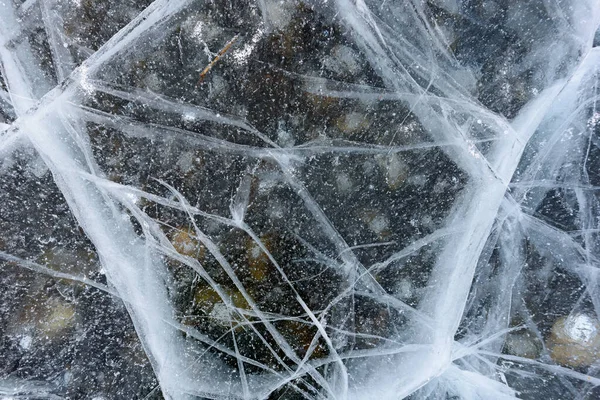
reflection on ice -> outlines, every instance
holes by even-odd
[[[599,177],[600,157],[598,93],[600,53],[594,43],[600,23],[599,1],[384,1],[242,1],[234,3],[184,0],[72,2],[46,1],[0,3],[0,229],[1,341],[0,395],[33,398],[145,398],[342,399],[397,398],[532,399],[597,398],[600,394]]]

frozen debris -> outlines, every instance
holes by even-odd
[[[223,29],[212,22],[208,18],[201,14],[194,14],[190,16],[181,24],[181,31],[191,39],[196,41],[204,46],[204,51],[208,53],[206,55],[212,58],[216,54],[217,48],[214,53],[209,51],[206,43],[210,43],[219,37],[223,33]]]
[[[350,47],[343,45],[336,45],[333,49],[330,55],[324,57],[322,64],[325,69],[337,74],[347,74],[353,76],[358,74],[362,68],[357,53]]]
[[[247,63],[249,58],[256,47],[256,46],[263,36],[264,33],[262,29],[258,29],[242,47],[237,49],[232,52],[232,57],[236,63],[242,65]]]
[[[415,293],[415,289],[413,284],[407,279],[401,279],[395,286],[394,291],[394,295],[399,299],[405,301],[411,298]]]
[[[293,147],[295,143],[294,135],[287,129],[283,121],[279,121],[278,124],[277,137],[277,141],[280,146],[285,147]]]
[[[587,126],[590,128],[596,128],[599,124],[600,126],[600,112],[594,112],[587,122]]]
[[[377,159],[378,163],[384,174],[386,182],[389,188],[393,190],[397,189],[405,182],[408,177],[409,173],[408,167],[399,154],[395,153],[392,153],[387,156],[379,156]]]
[[[261,12],[268,28],[274,30],[284,31],[291,21],[292,21],[293,15],[297,6],[296,1],[284,0],[264,0],[261,2]]]
[[[235,44],[239,37],[239,34],[236,34],[226,43],[210,61],[206,67],[200,72],[199,80],[198,80],[197,84],[204,82],[205,77],[210,71],[225,55],[232,47]]]
[[[406,180],[406,183],[409,184],[418,186],[422,187],[426,185],[428,178],[426,175],[420,174],[410,174]]]
[[[222,302],[216,302],[212,307],[208,315],[209,317],[214,323],[223,327],[229,327],[232,325],[237,328],[243,321],[243,316],[235,309]],[[233,307],[244,309],[249,309],[249,305],[244,299],[241,293],[234,291],[231,297]]]
[[[361,130],[368,129],[369,123],[364,114],[359,112],[352,112],[338,118],[336,126],[337,126],[339,130],[345,133],[351,134]]]
[[[178,159],[176,164],[180,171],[184,173],[191,171],[194,168],[196,155],[193,152],[189,151],[187,152],[183,152]]]
[[[225,327],[228,327],[232,321],[232,315],[231,311],[226,304],[222,303],[216,303],[213,307],[209,314],[210,318],[216,323]]]
[[[32,336],[26,334],[24,335],[23,335],[19,341],[19,345],[22,349],[26,350],[30,348],[33,340]]]
[[[339,191],[343,193],[347,193],[351,191],[353,187],[353,183],[349,175],[345,173],[340,173],[336,175],[336,186]]]
[[[380,212],[373,210],[365,210],[361,212],[360,217],[363,222],[368,228],[372,232],[377,235],[379,239],[384,239],[391,235],[388,217]]]
[[[558,319],[553,326],[549,337],[546,344],[550,352],[552,359],[558,363],[570,367],[586,367],[592,365],[600,360],[600,323],[598,319],[588,314],[580,313],[576,313]]]
[[[505,349],[507,353],[515,356],[533,359],[538,359],[541,353],[542,347],[542,343],[532,332],[526,331],[524,332],[517,332],[508,334],[505,341]]]

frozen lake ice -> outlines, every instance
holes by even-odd
[[[0,0],[0,399],[514,399],[599,399],[600,395],[600,33],[600,0],[301,0]]]

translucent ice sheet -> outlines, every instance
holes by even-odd
[[[600,198],[600,110],[598,106],[600,0],[434,0],[224,1],[4,0],[0,12],[0,399],[572,399],[592,400],[600,397]]]

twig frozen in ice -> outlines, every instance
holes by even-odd
[[[240,34],[236,34],[233,38],[229,40],[217,54],[201,72],[199,76],[199,81],[198,79],[197,85],[201,84],[204,81],[205,77],[212,68],[225,54],[232,46],[238,38]]]

